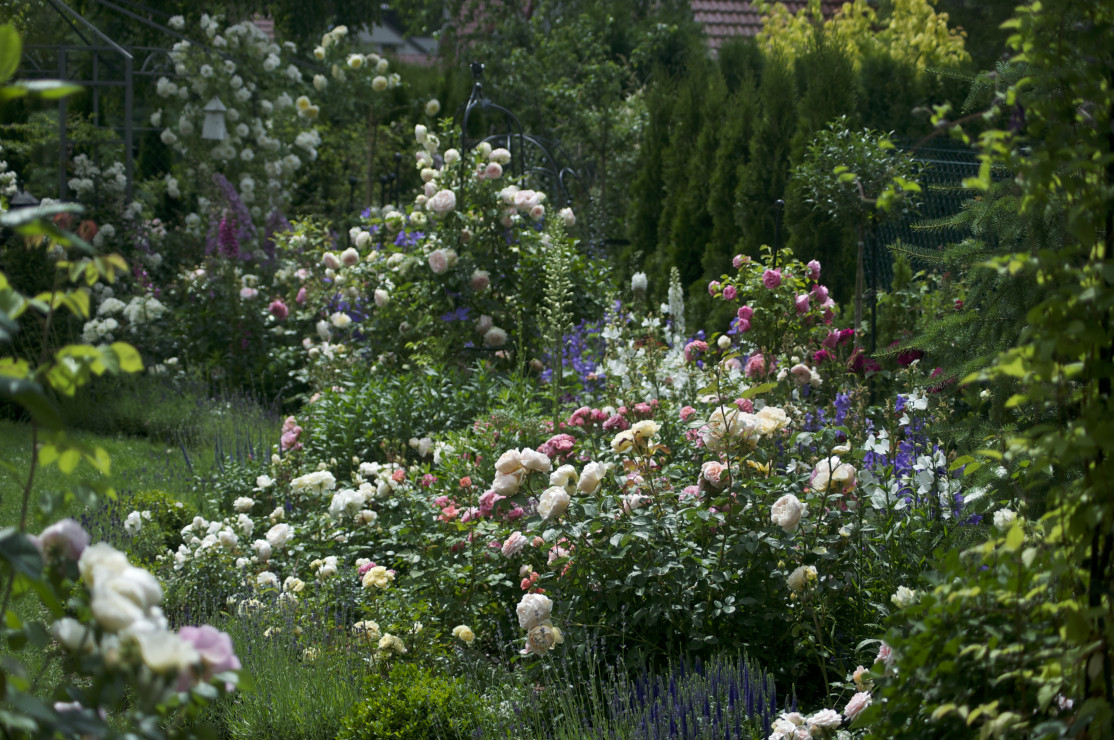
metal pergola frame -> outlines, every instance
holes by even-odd
[[[133,196],[137,139],[138,134],[159,130],[147,125],[137,125],[135,119],[135,83],[137,79],[160,76],[179,78],[169,59],[170,49],[156,46],[134,46],[126,48],[112,39],[62,0],[46,0],[50,6],[83,43],[75,44],[24,45],[25,51],[41,53],[24,55],[24,76],[41,79],[54,78],[77,83],[91,90],[94,122],[96,128],[118,132],[120,137],[110,142],[122,146],[126,180],[126,194],[129,199]],[[191,49],[235,61],[235,57],[226,51],[212,47],[151,19],[148,15],[170,20],[170,13],[150,8],[134,0],[94,0],[98,5],[150,28],[170,38],[190,42]],[[63,99],[58,102],[59,119],[58,124],[59,151],[57,196],[64,201],[68,196],[68,166],[67,101]],[[111,125],[102,121],[102,93],[117,88],[123,88],[124,102],[123,122]],[[92,54],[92,80],[69,80],[72,68],[72,57],[79,54]],[[102,77],[102,72],[122,62],[122,75]],[[317,68],[295,59],[294,64],[313,69]],[[43,57],[52,57],[54,64],[47,64]]]

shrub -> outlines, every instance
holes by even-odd
[[[448,740],[471,738],[475,729],[481,726],[477,711],[478,699],[462,680],[435,676],[428,670],[412,665],[395,665],[386,676],[375,675],[368,681],[365,691],[367,698],[356,705],[345,720],[339,737],[344,740],[424,740],[432,736]]]
[[[153,565],[158,556],[170,550],[176,550],[183,541],[181,532],[197,514],[196,508],[176,500],[162,490],[147,490],[123,496],[112,502],[108,502],[87,519],[87,526],[100,537],[111,543],[120,545],[132,560],[144,566]],[[133,513],[139,515],[129,519]]]
[[[404,453],[410,439],[464,427],[491,405],[503,385],[501,377],[487,370],[483,363],[477,362],[465,373],[446,366],[433,366],[410,372],[402,372],[381,367],[354,371],[353,387],[324,393],[309,408],[307,423],[313,432],[305,452],[312,459],[346,458],[356,455],[365,460],[384,459],[384,455]]]

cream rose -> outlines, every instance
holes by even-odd
[[[804,507],[794,494],[785,494],[772,505],[771,514],[772,521],[787,533],[795,531],[804,513]]]
[[[559,518],[568,508],[570,501],[569,495],[563,487],[558,486],[554,486],[545,490],[539,499],[537,510],[539,514],[546,520]]]

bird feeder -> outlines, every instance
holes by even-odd
[[[222,141],[226,138],[227,132],[225,119],[226,107],[218,97],[213,97],[204,107],[205,117],[202,133],[202,138],[208,140]]]

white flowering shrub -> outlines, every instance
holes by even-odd
[[[510,152],[483,144],[468,152],[442,148],[440,137],[419,124],[415,133],[419,146],[413,160],[425,184],[409,208],[390,206],[372,210],[362,225],[350,229],[347,248],[328,239],[311,225],[300,226],[285,244],[288,257],[278,270],[287,283],[277,311],[299,322],[304,331],[303,345],[309,364],[351,362],[356,347],[371,346],[379,360],[389,363],[412,355],[435,360],[486,357],[523,362],[530,357],[512,357],[518,341],[530,352],[540,351],[536,328],[547,282],[555,280],[546,264],[546,253],[569,239],[564,229],[576,220],[569,209],[550,208],[544,193],[518,185],[502,168],[509,167]],[[577,315],[599,308],[606,268],[569,247],[570,298]]]
[[[309,102],[301,69],[292,63],[294,49],[273,42],[250,21],[224,26],[220,18],[203,14],[198,35],[219,53],[211,55],[185,39],[175,44],[170,55],[175,67],[175,77],[158,78],[155,92],[162,105],[151,114],[151,125],[162,128],[161,141],[181,157],[164,182],[166,197],[181,204],[188,229],[199,219],[199,226],[214,226],[226,215],[237,219],[241,232],[252,235],[238,247],[248,255],[261,253],[269,230],[268,219],[277,220],[288,208],[295,179],[306,163],[316,159],[320,139],[311,125],[319,110]],[[204,139],[207,106],[215,100],[223,106],[224,136],[220,139]],[[242,205],[231,203],[230,192],[235,194]]]

